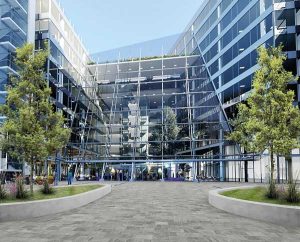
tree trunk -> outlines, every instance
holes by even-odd
[[[248,180],[248,161],[245,161],[244,164],[245,179],[245,182],[248,182],[249,178]]]
[[[270,150],[271,164],[271,169],[270,173],[271,171],[270,178],[271,180],[269,181],[273,182],[274,178],[274,156],[273,149],[272,146]]]
[[[30,169],[30,192],[32,196],[33,194],[33,174],[34,164],[32,160],[30,162],[31,171]]]

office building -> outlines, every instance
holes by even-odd
[[[63,112],[67,125],[73,130],[69,144],[58,156],[48,158],[61,174],[65,164],[74,164],[82,179],[84,174],[91,173],[99,177],[101,167],[103,176],[108,173],[110,178],[151,180],[162,178],[174,179],[185,176],[194,179],[198,176],[212,177],[222,181],[263,181],[267,176],[268,154],[245,155],[241,147],[226,140],[227,135],[232,129],[229,122],[236,112],[236,104],[246,100],[250,93],[254,73],[259,67],[257,63],[257,48],[262,45],[268,47],[282,45],[287,55],[286,68],[299,77],[299,65],[300,1],[264,0],[204,0],[201,6],[169,52],[165,54],[146,57],[142,55],[126,59],[120,54],[112,61],[98,63],[90,57],[80,39],[55,0],[23,0],[0,0],[1,8],[0,43],[1,103],[5,101],[5,85],[7,81],[7,73],[17,74],[17,69],[11,61],[15,48],[21,46],[25,41],[34,42],[36,50],[42,48],[47,44],[51,53],[47,62],[47,80],[52,90],[51,100],[58,111]],[[300,168],[299,150],[293,150],[291,158],[278,157],[277,174],[280,179],[287,179]],[[296,81],[289,84],[289,88],[295,91],[295,105],[299,105],[300,97],[299,85]],[[41,164],[40,172],[44,169]]]
[[[20,47],[27,41],[28,35],[28,0],[0,0],[0,105],[4,103],[7,95],[6,86],[8,83],[9,75],[18,75],[18,68],[13,61],[14,55],[16,48]],[[7,170],[13,170],[20,169],[19,163],[12,163],[8,164],[7,153],[0,151],[0,171]],[[0,123],[3,123],[4,117],[0,114]]]

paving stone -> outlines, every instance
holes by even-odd
[[[237,216],[218,210],[208,204],[208,190],[239,185],[235,183],[201,183],[135,182],[133,183],[114,183],[112,193],[102,199],[81,208],[55,215],[22,221],[6,222],[0,223],[0,241],[72,241],[135,242],[140,241],[145,242],[160,241],[179,242],[189,241],[273,241],[300,241],[300,228],[288,228]]]

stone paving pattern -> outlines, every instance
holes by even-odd
[[[208,190],[239,185],[234,183],[196,183],[142,182],[133,182],[135,183],[114,184],[112,193],[102,199],[81,208],[60,214],[23,221],[6,222],[0,223],[0,241],[97,241],[111,242],[160,241],[182,242],[187,241],[289,241],[300,241],[300,228],[287,228],[232,215],[214,208],[208,204]]]

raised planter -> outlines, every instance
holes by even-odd
[[[209,192],[209,203],[213,206],[224,211],[237,215],[254,219],[258,220],[272,223],[284,226],[291,226],[296,227],[300,226],[300,207],[292,206],[280,205],[264,203],[248,201],[244,200],[227,197],[220,194],[226,191],[240,189],[246,189],[255,187],[255,186],[237,187],[223,189],[213,190]]]
[[[8,221],[31,218],[49,215],[67,211],[86,205],[99,199],[103,197],[111,192],[111,185],[105,185],[103,187],[83,193],[71,196],[65,197],[46,200],[23,202],[12,203],[4,204],[0,204],[0,222],[4,221]]]

